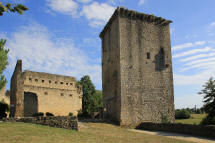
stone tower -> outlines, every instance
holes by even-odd
[[[170,37],[170,29],[169,25],[171,21],[152,15],[147,15],[143,13],[140,13],[122,8],[117,8],[107,24],[99,35],[102,40],[102,76],[103,98],[106,118],[116,121],[123,126],[136,126],[142,122],[153,122],[158,123],[166,119],[170,122],[174,122],[174,103],[173,82]]]

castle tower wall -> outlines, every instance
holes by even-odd
[[[103,102],[106,113],[105,114],[106,118],[110,118],[111,120],[119,122],[120,118],[120,111],[121,101],[120,78],[120,57],[119,28],[119,19],[117,18],[112,21],[111,26],[112,28],[107,29],[107,30],[103,37],[101,37],[102,39],[102,80]]]
[[[103,87],[105,87],[113,84],[113,82],[109,83],[107,82],[108,80],[113,81],[106,73],[110,73],[114,68],[119,67],[118,80],[119,85],[116,92],[120,94],[116,96],[120,98],[115,104],[119,106],[115,106],[110,102],[106,102],[107,106],[112,106],[113,110],[118,111],[120,114],[118,121],[122,125],[130,125],[135,126],[143,122],[162,122],[162,120],[166,119],[171,122],[174,122],[174,107],[173,84],[170,37],[169,26],[170,21],[161,18],[132,11],[122,8],[118,8],[100,35],[103,41],[107,40],[105,36],[110,29],[113,29],[113,21],[118,20],[118,29],[119,36],[117,37],[112,36],[111,40],[117,40],[119,44],[118,50],[115,50],[115,55],[120,57],[112,57],[113,63],[118,63],[118,66],[104,67],[108,65],[103,64],[103,69],[106,69],[106,72],[103,72],[103,83]],[[109,91],[114,89],[103,90],[103,96],[110,97],[115,95]],[[112,55],[111,52],[103,53],[104,58],[109,56],[107,55]],[[103,58],[103,63],[107,62],[107,59]],[[111,45],[111,42],[104,44],[107,45]],[[108,108],[107,111],[109,113]]]

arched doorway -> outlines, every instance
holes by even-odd
[[[31,117],[33,114],[38,112],[38,99],[36,93],[28,92],[24,92],[24,117]]]

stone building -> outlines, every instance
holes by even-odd
[[[44,113],[48,112],[52,113],[56,116],[67,116],[70,112],[77,116],[78,111],[82,109],[82,90],[81,86],[76,86],[76,81],[74,77],[64,76],[46,73],[39,72],[27,71],[22,72],[22,61],[18,60],[13,74],[11,79],[10,94],[10,111],[11,117],[23,117],[33,116],[31,115],[38,112],[42,112]]]
[[[8,104],[9,106],[10,102],[10,97],[7,93],[6,95],[5,88],[4,86],[0,91],[0,102],[3,102]]]
[[[130,126],[135,126],[143,122],[161,122],[167,119],[167,120],[174,123],[174,100],[172,66],[171,54],[170,31],[169,25],[171,21],[158,17],[121,8],[117,8],[107,24],[99,35],[102,40],[102,74],[103,100],[106,113],[106,117],[116,121],[121,125]]]

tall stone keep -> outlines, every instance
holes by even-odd
[[[122,8],[117,8],[107,24],[99,35],[102,40],[102,76],[103,98],[105,114],[106,118],[108,118],[118,122],[121,126],[136,126],[143,122],[153,122],[157,123],[165,121],[174,122],[174,100],[172,66],[171,54],[170,31],[169,25],[171,21],[152,15],[148,15],[134,11],[129,10]]]

